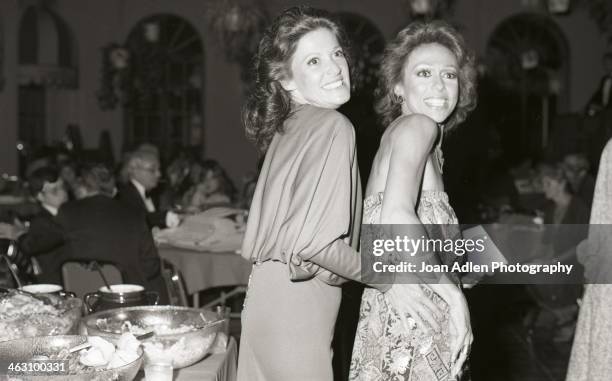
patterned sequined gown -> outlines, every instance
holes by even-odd
[[[408,327],[400,319],[400,312],[382,293],[372,288],[367,288],[362,297],[359,320],[352,357],[349,380],[354,381],[446,381],[450,380],[450,352],[449,313],[448,306],[444,300],[425,285],[422,285],[431,299],[446,312],[439,322],[442,330],[436,333],[418,326],[406,312]],[[416,213],[423,224],[437,224],[454,225],[458,223],[454,211],[450,206],[445,192],[423,190]],[[369,195],[364,202],[364,224],[374,224],[379,223],[383,197],[383,193]]]

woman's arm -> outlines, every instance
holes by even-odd
[[[401,118],[389,137],[391,141],[391,150],[389,170],[387,176],[381,214],[381,224],[420,224],[416,211],[417,200],[423,179],[424,171],[427,160],[437,137],[437,127],[434,121],[423,115],[413,114]]]
[[[321,268],[346,279],[361,281],[361,256],[350,244],[352,239],[354,243],[358,237],[351,235],[359,231],[361,216],[361,191],[357,165],[354,130],[350,121],[334,110],[316,110],[301,127],[304,132],[295,153],[297,172],[289,177],[295,179],[291,184],[291,196],[290,207],[287,213],[288,218],[283,222],[283,230],[280,235],[285,241],[281,243],[281,252],[291,263],[292,279],[300,279],[320,273]]]
[[[391,145],[391,150],[382,206],[380,223],[386,225],[385,238],[395,240],[396,237],[409,237],[416,240],[428,236],[416,213],[418,198],[424,176],[424,172],[428,158],[437,138],[438,128],[435,122],[427,116],[416,114],[405,116],[399,119],[388,137]],[[420,263],[426,261],[430,264],[435,265],[441,264],[439,258],[435,253],[422,252],[410,257],[402,255],[402,260],[420,262],[416,264],[420,269]],[[437,278],[428,281],[421,279],[424,283],[431,283],[438,280]],[[418,279],[408,279],[404,282],[418,282]]]
[[[395,224],[391,232],[392,236],[405,235],[407,229],[404,225],[410,225],[409,234],[418,238],[427,234],[416,213],[417,202],[423,180],[425,167],[430,153],[436,140],[438,130],[435,122],[424,115],[409,115],[400,120],[391,138],[392,150],[381,214],[381,224]],[[468,308],[462,293],[444,274],[438,282],[430,281],[428,286],[441,296],[450,306],[453,337],[452,345],[453,375],[457,375],[466,358],[472,339]],[[442,312],[427,299],[423,292],[419,292],[417,284],[405,284],[399,289],[406,294],[405,298],[395,296],[396,303],[403,303],[404,307],[414,316],[419,316],[435,329],[438,325],[434,316]],[[417,253],[417,261],[426,260],[431,264],[440,264],[439,257],[434,253]],[[426,259],[423,254],[429,254]],[[389,292],[394,293],[394,287]]]

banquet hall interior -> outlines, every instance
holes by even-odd
[[[274,16],[288,7],[305,4],[332,12],[343,24],[351,42],[351,80],[354,84],[350,101],[339,109],[355,126],[359,167],[364,187],[383,130],[374,110],[379,65],[385,46],[403,26],[414,20],[445,19],[460,31],[476,55],[478,106],[460,126],[443,138],[445,189],[461,224],[519,226],[515,231],[508,230],[502,253],[512,252],[526,262],[535,261],[543,251],[552,253],[574,249],[587,236],[588,228],[561,231],[560,225],[587,226],[601,153],[612,133],[612,0],[129,0],[1,0],[0,9],[0,287],[11,289],[30,283],[58,283],[82,299],[108,282],[142,284],[166,304],[212,310],[228,319],[227,333],[240,349],[240,315],[252,265],[238,254],[262,158],[245,136],[240,112],[253,83],[252,60],[263,32]],[[474,339],[470,361],[471,381],[565,380],[584,285],[551,285],[484,282],[464,290],[471,311]],[[71,268],[44,259],[62,250],[56,246],[42,254],[27,239],[39,226],[41,210],[46,206],[48,185],[60,180],[66,190],[65,199],[54,205],[56,213],[88,198],[88,192],[104,193],[110,180],[109,195],[117,199],[117,211],[83,203],[66,224],[76,226],[70,235],[101,244],[96,251],[84,243],[79,258],[67,258],[80,264]],[[362,287],[352,282],[343,286],[343,298],[334,341],[334,379],[347,380]],[[136,178],[140,184],[150,182],[140,194],[146,199],[145,243],[128,234],[118,239],[120,220],[113,231],[96,230],[104,219],[120,218],[123,208],[131,208],[127,189]],[[122,248],[138,245],[142,256],[131,261],[121,257]],[[562,195],[547,193],[545,184],[556,181],[565,184]],[[552,241],[542,233],[542,224],[556,225]],[[564,197],[572,198],[572,213],[566,213]],[[98,234],[83,233],[81,219]],[[144,267],[155,269],[158,279],[147,275]],[[100,300],[87,313],[103,309]],[[136,265],[138,276],[129,271]]]

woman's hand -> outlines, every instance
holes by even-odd
[[[443,315],[443,310],[430,299],[420,284],[394,284],[385,294],[388,299],[397,309],[402,317],[406,317],[403,312],[408,312],[415,321],[417,325],[426,329],[431,329],[437,332],[441,330],[439,321]]]
[[[469,353],[473,339],[473,335],[471,327],[469,311],[465,297],[459,288],[453,284],[438,284],[431,287],[446,301],[449,306],[450,314],[450,327],[452,340],[450,345],[451,353],[451,376],[455,377],[459,376]]]

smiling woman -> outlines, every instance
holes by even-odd
[[[355,133],[349,120],[335,110],[350,99],[350,83],[347,59],[344,54],[345,40],[341,29],[327,14],[307,7],[294,7],[281,14],[266,32],[259,46],[255,67],[257,75],[254,91],[249,97],[244,113],[247,135],[253,139],[265,156],[251,206],[241,254],[254,264],[243,311],[238,376],[239,381],[333,380],[331,343],[341,297],[340,284],[347,279],[359,280],[361,267],[360,255],[352,247],[354,233],[359,226],[361,195],[355,149]]]
[[[450,50],[439,44],[433,43],[421,45],[413,50],[410,56],[410,60],[406,63],[401,81],[394,88],[394,93],[405,100],[401,104],[402,114],[407,115],[416,113],[426,115],[436,122],[443,123],[454,109],[457,103],[459,86],[457,75],[457,60]]]
[[[414,236],[455,241],[457,219],[448,201],[442,180],[441,140],[448,127],[458,124],[475,105],[474,79],[475,75],[473,58],[457,31],[444,22],[412,23],[402,30],[386,50],[382,63],[382,90],[379,96],[378,110],[387,126],[374,160],[364,199],[364,224],[411,224]],[[429,248],[422,248],[415,254],[421,258],[428,254],[427,270],[442,275],[440,283],[435,285],[430,278],[420,278],[421,284],[395,284],[384,294],[371,288],[364,291],[349,377],[350,381],[395,380],[454,380],[459,378],[472,341],[471,325],[466,301],[458,285],[458,281],[448,270],[458,257],[437,252]],[[429,233],[422,225],[446,225]]]
[[[289,91],[292,97],[297,103],[304,104],[308,103],[316,106],[335,109],[348,101],[350,97],[350,82],[348,64],[343,50],[336,37],[329,29],[321,28],[308,33],[299,41],[291,63],[291,79],[281,81],[284,89]]]

